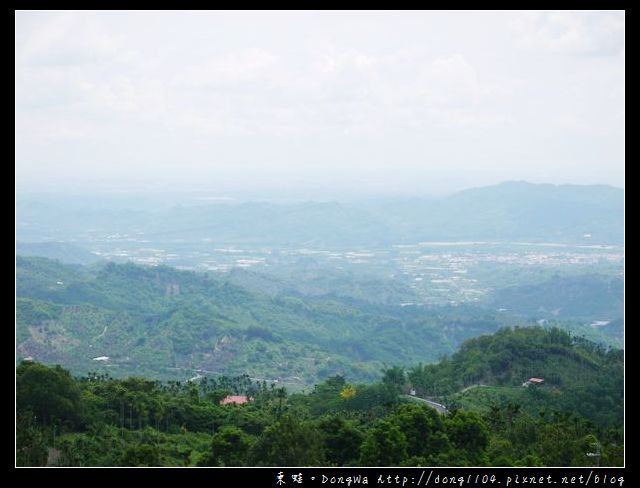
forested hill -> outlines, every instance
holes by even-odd
[[[286,295],[268,296],[236,286],[212,276],[165,267],[143,267],[130,264],[103,264],[92,267],[65,265],[43,258],[27,258],[18,256],[16,260],[17,324],[17,355],[52,364],[59,363],[75,372],[85,372],[99,367],[120,378],[132,373],[165,378],[190,378],[197,369],[226,374],[249,374],[255,377],[284,381],[291,385],[309,385],[335,374],[345,374],[361,380],[374,380],[382,364],[411,364],[422,360],[432,362],[442,355],[452,353],[464,339],[493,331],[510,323],[505,315],[461,307],[434,312],[411,307],[366,305],[337,299],[301,297]]]
[[[96,372],[75,380],[65,369],[23,361],[17,368],[18,465],[101,466],[365,466],[594,466],[595,460],[586,454],[598,449],[600,466],[623,465],[622,388],[622,351],[607,351],[585,340],[574,340],[560,330],[524,329],[503,329],[496,334],[468,341],[455,355],[432,366],[411,368],[406,375],[401,367],[386,368],[380,383],[360,384],[336,374],[306,393],[289,394],[285,388],[241,376],[234,378],[205,376],[191,381],[163,383],[141,378],[117,380]],[[483,409],[481,402],[454,405],[450,399],[463,400],[458,389],[475,380],[494,385],[469,389],[465,392],[491,390],[489,407]],[[420,396],[430,393],[434,380],[445,395],[450,411],[442,415],[422,401],[405,394],[414,387]],[[245,405],[221,405],[221,400],[232,393],[250,398]],[[519,383],[534,372],[546,380],[542,385],[524,387]]]
[[[101,259],[96,255],[79,246],[64,242],[40,242],[36,243],[16,242],[16,254],[23,256],[38,256],[58,260],[64,263],[73,264],[94,264]]]
[[[617,349],[609,349],[556,328],[526,327],[527,328],[502,329],[494,334],[467,340],[455,354],[437,364],[413,367],[408,372],[408,379],[420,395],[435,395],[445,397],[450,404],[486,410],[497,403],[508,402],[520,404],[531,413],[550,408],[578,413],[602,425],[618,425],[622,423],[624,414],[624,351]],[[545,380],[541,385],[522,385],[531,377]]]
[[[489,300],[493,305],[509,304],[509,311],[528,316],[543,317],[549,319],[566,317],[586,319],[593,316],[622,318],[624,314],[624,282],[623,277],[588,274],[584,275],[561,277],[555,277],[540,283],[519,285],[502,288],[491,293]]]

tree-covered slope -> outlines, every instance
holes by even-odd
[[[276,379],[304,385],[337,373],[349,374],[361,379],[373,378],[382,363],[409,364],[423,358],[434,362],[441,354],[451,353],[463,339],[498,329],[506,319],[499,314],[482,313],[480,320],[476,310],[465,312],[464,308],[434,311],[370,304],[365,302],[275,294],[271,296],[251,291],[213,277],[166,267],[143,267],[130,264],[119,265],[111,263],[90,268],[69,266],[42,258],[17,257],[17,354],[22,357],[30,356],[47,363],[58,362],[76,371],[87,371],[97,364],[120,376],[135,372],[155,375],[181,377],[196,369],[229,374],[249,373],[256,377]]]
[[[385,368],[381,383],[361,384],[336,374],[305,393],[289,394],[285,388],[247,377],[204,377],[182,382],[162,382],[141,378],[115,379],[95,372],[79,379],[60,367],[50,367],[34,362],[22,362],[16,370],[17,465],[86,466],[390,466],[594,466],[619,466],[624,463],[621,352],[603,350],[586,341],[574,341],[558,330],[527,329],[507,330],[466,343],[458,353],[427,370],[419,366],[409,371],[408,379],[415,382],[423,375],[434,376],[453,389],[460,387],[473,368],[490,367],[496,356],[513,349],[524,350],[523,359],[512,359],[513,372],[507,364],[500,373],[485,374],[481,379],[504,385],[466,390],[486,392],[491,399],[485,409],[474,403],[449,405],[449,412],[439,413],[428,405],[411,402],[402,392],[409,385],[401,367]],[[520,368],[532,368],[555,380],[543,386],[525,388],[515,385]],[[243,405],[222,405],[220,401],[229,394],[246,395],[250,401]],[[498,402],[500,388],[508,392],[504,402]],[[600,454],[598,461],[587,454],[596,451]],[[612,405],[598,400],[610,396]],[[551,395],[542,394],[547,387]]]
[[[408,378],[420,394],[443,397],[454,404],[458,403],[468,407],[475,406],[482,410],[509,403],[519,403],[533,415],[544,408],[575,412],[602,425],[614,425],[622,423],[624,411],[624,352],[618,349],[609,349],[584,339],[573,337],[568,333],[556,328],[526,327],[527,328],[502,329],[492,335],[482,336],[465,342],[458,351],[449,358],[435,365],[418,366],[409,370]],[[544,379],[543,384],[522,386],[531,377]],[[500,388],[486,389],[487,386]]]
[[[92,264],[100,261],[100,257],[82,247],[72,244],[64,242],[16,242],[16,254],[24,256],[38,256],[58,260],[63,263],[72,264]]]
[[[576,318],[599,317],[605,321],[622,318],[624,311],[624,282],[622,278],[595,274],[564,277],[560,276],[542,283],[535,284],[514,286],[500,289],[494,292],[488,300],[496,306],[508,308],[510,312],[537,318],[561,318],[565,317]]]

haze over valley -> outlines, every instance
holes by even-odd
[[[282,11],[15,11],[15,256],[16,466],[242,466],[619,467],[625,464],[625,11]]]
[[[508,325],[560,323],[562,327],[608,345],[622,347],[623,287],[624,260],[622,214],[623,192],[612,188],[505,183],[496,186],[466,191],[445,198],[378,202],[273,204],[257,202],[216,204],[189,201],[173,206],[150,201],[138,206],[117,197],[78,197],[47,196],[17,203],[17,253],[26,256],[43,256],[60,262],[18,259],[18,298],[47,298],[62,306],[60,321],[68,321],[66,305],[77,315],[82,304],[102,307],[121,291],[111,288],[113,274],[131,277],[126,288],[148,287],[151,279],[154,291],[144,298],[134,298],[133,289],[126,301],[138,309],[149,300],[162,303],[160,316],[154,306],[143,312],[144,319],[128,317],[124,322],[136,332],[117,329],[106,316],[96,322],[94,334],[58,330],[19,320],[19,354],[51,361],[55,358],[86,371],[99,365],[118,377],[139,370],[165,376],[185,379],[206,370],[214,374],[251,374],[303,388],[333,373],[372,379],[383,363],[411,364],[454,352],[464,339]],[[208,307],[230,306],[207,286],[239,294],[289,318],[259,314],[249,305],[207,322]],[[204,307],[201,320],[183,318],[183,325],[160,345],[144,335],[159,335],[176,310]],[[408,326],[414,331],[402,340],[390,338]],[[265,347],[279,350],[275,358],[257,353]],[[390,342],[381,349],[377,344],[388,334]],[[200,284],[193,291],[184,283],[194,281]],[[139,265],[114,267],[107,262]],[[118,306],[105,306],[118,316]],[[254,339],[250,328],[262,330]],[[19,312],[31,302],[19,302]],[[547,218],[553,206],[555,218]],[[96,363],[95,357],[110,358]]]

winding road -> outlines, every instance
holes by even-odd
[[[446,414],[449,412],[448,411],[447,407],[441,404],[428,400],[416,396],[408,395],[402,395],[402,397],[411,399],[419,401],[427,404],[438,411],[441,414]]]

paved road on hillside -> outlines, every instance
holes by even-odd
[[[420,401],[421,402],[425,403],[432,407],[436,409],[439,413],[444,414],[448,413],[448,409],[444,405],[428,400],[416,396],[408,395],[403,395],[403,397]]]

